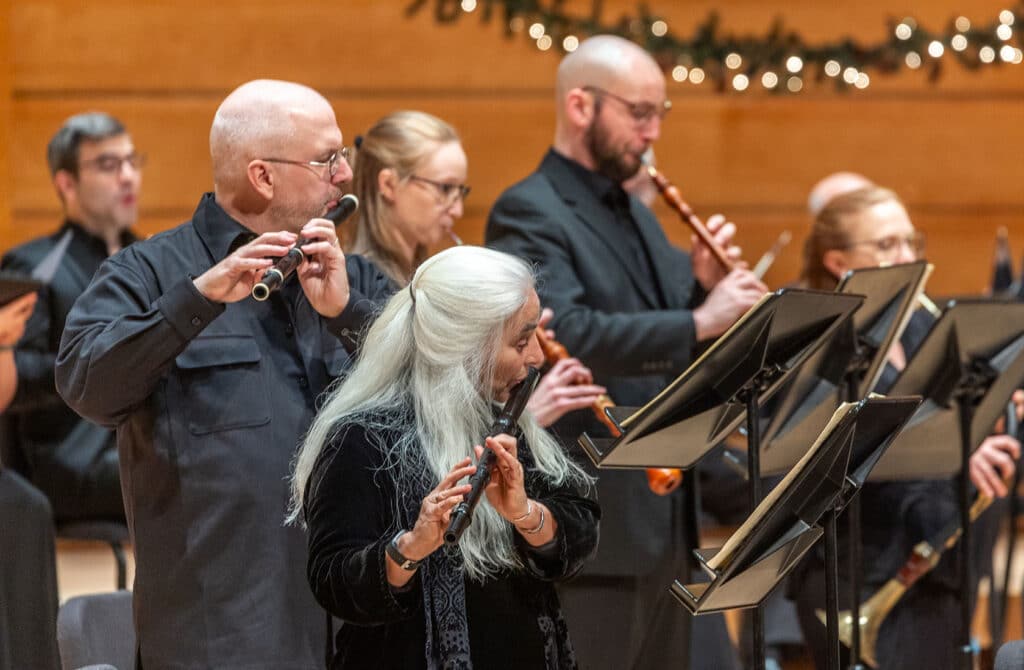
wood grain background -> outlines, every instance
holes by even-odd
[[[44,165],[45,144],[66,116],[85,110],[102,109],[122,118],[149,159],[144,176],[140,230],[153,233],[185,220],[211,182],[207,138],[213,112],[226,93],[249,78],[272,77],[300,81],[321,90],[333,103],[347,141],[390,110],[420,108],[445,118],[460,130],[469,157],[472,192],[457,231],[466,241],[479,242],[488,209],[500,191],[533,170],[551,140],[553,125],[553,78],[558,56],[538,51],[525,36],[506,40],[502,27],[470,14],[455,25],[438,25],[429,10],[406,17],[406,1],[311,0],[301,3],[229,0],[213,3],[140,1],[0,0],[0,247],[5,248],[54,228],[61,214]],[[808,189],[819,177],[838,169],[857,170],[902,194],[917,225],[929,235],[929,258],[937,265],[929,290],[936,294],[976,292],[988,284],[994,231],[1007,225],[1018,257],[1024,246],[1024,66],[1006,66],[969,74],[950,60],[938,85],[928,84],[923,72],[906,72],[894,77],[874,76],[870,90],[845,95],[810,84],[802,95],[718,94],[706,85],[668,83],[674,107],[656,147],[659,163],[701,217],[723,211],[740,226],[740,242],[752,263],[785,228],[795,237],[766,279],[778,287],[796,276],[807,218],[805,205]],[[845,34],[869,43],[886,38],[887,20],[913,14],[921,25],[940,29],[958,13],[983,24],[1009,3],[987,0],[876,0],[690,1],[648,0],[651,10],[665,17],[673,31],[687,34],[715,8],[727,32],[763,34],[777,15],[808,40],[833,40]],[[661,202],[655,208],[672,240],[688,246],[689,235]],[[607,21],[636,10],[632,1],[610,0],[603,4]]]

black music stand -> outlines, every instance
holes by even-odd
[[[932,268],[926,261],[850,271],[841,279],[836,292],[865,295],[865,302],[842,326],[830,343],[813,354],[778,395],[769,410],[761,460],[762,474],[784,473],[800,458],[841,402],[853,402],[865,397],[874,389],[883,370],[888,352],[907,326]],[[853,620],[859,620],[860,577],[860,502],[856,497],[848,503],[847,531],[851,539],[849,559]],[[851,642],[852,670],[864,670],[859,661],[860,638],[858,627],[854,627]],[[826,566],[838,558],[827,554],[830,544],[826,541]],[[830,593],[838,584],[827,583],[825,592]]]
[[[677,581],[671,587],[673,595],[695,615],[730,609],[757,607],[784,578],[824,533],[827,541],[835,543],[835,517],[859,489],[890,443],[920,403],[920,397],[892,398],[872,397],[859,402],[840,405],[822,432],[780,484],[762,501],[752,515],[720,549],[695,551],[711,582],[687,585]],[[838,606],[837,595],[834,591],[830,598],[829,633],[835,668],[839,660]],[[831,535],[819,525],[823,517],[831,518]]]
[[[1024,304],[980,299],[951,302],[891,389],[892,394],[919,394],[926,399],[872,472],[871,480],[946,478],[959,472],[959,497],[962,549],[960,553],[961,611],[961,651],[964,656],[964,667],[970,667],[973,653],[970,643],[970,531],[968,489],[969,457],[989,433],[1013,392],[1024,382]]]
[[[839,325],[864,301],[862,296],[816,291],[782,289],[765,296],[695,362],[654,399],[642,408],[613,407],[605,411],[621,430],[619,438],[594,438],[585,433],[578,440],[585,453],[600,468],[630,468],[641,469],[663,467],[689,469],[747,417],[749,498],[751,513],[761,501],[758,427],[759,408],[820,345],[825,344]],[[764,665],[763,622],[759,607],[753,614],[754,646],[759,669]]]

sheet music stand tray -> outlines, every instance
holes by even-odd
[[[621,436],[614,438],[596,438],[584,433],[578,443],[598,468],[693,468],[704,454],[740,425],[752,401],[755,406],[775,393],[795,370],[814,352],[863,301],[863,296],[793,289],[781,289],[764,297],[721,337],[693,364],[656,397],[642,408],[614,407],[606,411],[621,431]]]
[[[783,473],[796,463],[823,428],[840,402],[852,402],[866,397],[874,388],[883,370],[889,348],[899,339],[912,316],[917,296],[930,273],[931,266],[922,261],[885,267],[850,271],[843,278],[835,291],[864,295],[864,303],[839,329],[829,344],[818,349],[773,400],[768,411],[770,415],[762,437],[761,470],[763,474]]]

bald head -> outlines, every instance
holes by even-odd
[[[661,78],[661,71],[654,59],[642,48],[633,42],[617,36],[607,35],[598,35],[583,41],[575,51],[564,57],[558,68],[556,82],[556,92],[560,112],[562,107],[561,103],[569,91],[586,86],[594,86],[607,89],[614,89],[619,82],[642,70]]]
[[[835,197],[874,185],[867,177],[853,172],[840,171],[829,175],[817,182],[810,192],[808,200],[808,208],[812,216],[816,217],[821,210]]]
[[[246,178],[246,166],[253,159],[283,155],[297,131],[313,116],[329,113],[333,119],[333,111],[325,98],[313,89],[296,83],[273,80],[254,80],[241,85],[226,97],[216,112],[210,133],[210,149],[216,190],[237,188]]]

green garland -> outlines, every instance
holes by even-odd
[[[673,35],[666,22],[641,3],[635,16],[624,16],[614,23],[602,23],[602,0],[592,0],[589,16],[572,16],[564,10],[564,0],[434,0],[413,0],[405,12],[411,17],[432,4],[436,21],[449,24],[478,12],[482,23],[502,21],[507,38],[525,33],[540,50],[563,53],[574,50],[581,39],[594,34],[616,34],[636,42],[652,53],[667,74],[677,81],[698,84],[709,82],[720,91],[744,91],[799,92],[807,80],[833,83],[840,90],[869,87],[871,76],[893,74],[906,69],[923,69],[932,83],[940,77],[944,62],[952,58],[971,71],[991,65],[1020,64],[1024,58],[1024,0],[982,25],[975,25],[962,16],[951,20],[944,32],[934,32],[918,26],[912,18],[888,21],[888,39],[874,44],[864,44],[847,37],[830,43],[808,44],[799,34],[785,28],[781,19],[776,19],[763,37],[722,35],[717,12],[712,11],[689,38]]]

